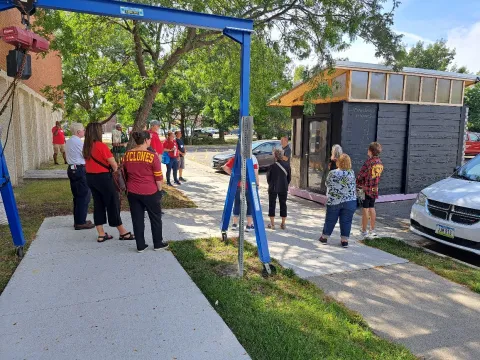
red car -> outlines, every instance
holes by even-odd
[[[470,158],[471,158],[479,154],[480,154],[480,135],[479,133],[467,132],[467,139],[466,144],[465,157]]]

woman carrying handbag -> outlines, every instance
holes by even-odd
[[[124,227],[120,215],[120,202],[119,195],[114,182],[112,172],[117,171],[118,167],[113,155],[107,145],[102,142],[102,125],[99,123],[89,123],[86,128],[85,139],[83,153],[86,163],[86,173],[87,183],[91,191],[94,202],[94,221],[98,234],[97,242],[102,242],[114,238],[110,234],[106,233],[103,226],[107,223],[107,214],[109,226],[116,227],[119,232],[119,240],[134,240],[135,236]]]
[[[269,211],[270,223],[267,228],[274,230],[275,228],[275,220],[276,200],[278,196],[280,206],[280,214],[282,221],[280,226],[282,230],[286,230],[287,207],[286,203],[287,199],[289,184],[291,180],[291,169],[289,163],[283,160],[284,154],[283,149],[275,149],[274,151],[275,163],[270,166],[267,173],[267,177],[269,198]]]

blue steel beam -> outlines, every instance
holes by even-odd
[[[35,4],[37,8],[60,10],[72,12],[87,13],[95,15],[134,19],[142,21],[150,21],[174,24],[189,27],[201,28],[222,31],[227,28],[235,28],[249,31],[253,31],[253,22],[252,20],[229,17],[211,14],[205,14],[189,11],[132,3],[110,0],[37,0]],[[13,7],[14,0],[0,0],[0,11]]]
[[[5,1],[1,1],[0,4],[0,12],[3,11],[8,10],[14,8],[14,7],[9,0],[8,2]]]

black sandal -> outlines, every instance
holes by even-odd
[[[105,241],[113,239],[113,236],[112,236],[107,233],[106,232],[104,236],[98,236],[97,241],[99,243],[105,242]]]
[[[130,232],[125,233],[127,234],[121,235],[120,236],[119,240],[135,240],[135,235]]]

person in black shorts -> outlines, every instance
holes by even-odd
[[[357,176],[357,188],[363,189],[365,196],[362,205],[363,210],[362,213],[362,238],[373,238],[377,236],[375,232],[376,213],[375,208],[375,202],[379,195],[378,192],[378,188],[381,176],[384,169],[382,162],[379,156],[382,150],[381,146],[377,141],[370,144],[368,151],[368,157]],[[367,231],[368,221],[370,217],[370,231]]]

